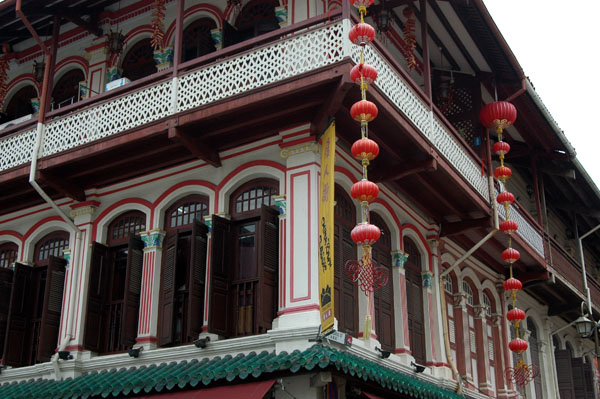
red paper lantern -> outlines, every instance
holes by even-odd
[[[493,152],[497,155],[506,155],[510,150],[510,146],[507,142],[503,141],[498,141],[500,142],[496,142],[493,146]]]
[[[514,308],[507,312],[507,318],[511,323],[523,321],[524,320],[526,316],[524,311],[520,309],[516,308]]]
[[[496,168],[494,172],[494,176],[503,183],[507,183],[505,182],[511,177],[512,173],[511,169],[505,166],[500,166]]]
[[[360,181],[353,184],[351,188],[351,195],[355,200],[360,202],[364,201],[371,202],[376,199],[379,193],[379,187],[374,183],[368,180],[364,179]]]
[[[358,23],[352,27],[349,33],[349,38],[352,43],[356,45],[364,45],[373,41],[375,36],[375,32],[374,28],[370,25],[365,23]]]
[[[377,157],[379,153],[379,149],[378,144],[374,141],[365,137],[354,142],[351,148],[351,152],[356,159],[363,160],[367,160],[371,161]]]
[[[517,338],[512,340],[509,342],[509,349],[514,352],[518,354],[519,354],[527,350],[528,346],[527,342],[521,338]]]
[[[503,284],[504,290],[508,292],[514,292],[519,291],[522,289],[522,285],[521,281],[515,278],[510,278],[506,280],[505,280]]]
[[[356,84],[361,85],[361,75],[363,78],[363,82],[367,84],[372,84],[376,80],[378,73],[376,69],[371,65],[362,63],[364,64],[358,64],[354,66],[351,70],[350,75],[351,78]]]
[[[353,241],[357,244],[364,245],[371,245],[375,243],[380,237],[381,233],[380,229],[376,226],[372,224],[368,223],[362,223],[357,225],[352,229],[351,233],[351,237]]]
[[[374,1],[375,0],[350,0],[350,2],[353,6],[357,8],[364,7],[368,7],[372,5]]]
[[[503,206],[507,206],[513,203],[515,199],[514,195],[510,192],[506,191],[499,193],[497,197],[497,202]]]
[[[378,114],[378,110],[375,104],[367,100],[360,100],[354,104],[351,108],[350,113],[353,119],[357,121],[362,121],[371,122],[376,118]]]
[[[511,248],[506,248],[502,253],[502,258],[505,262],[509,263],[513,263],[520,259],[520,254],[518,250]]]
[[[480,113],[480,119],[483,125],[487,128],[495,128],[500,134],[503,128],[507,128],[515,122],[517,115],[516,108],[511,103],[504,101],[498,101],[487,104],[483,107]]]
[[[507,234],[511,234],[517,231],[518,227],[518,225],[515,221],[511,220],[507,220],[500,223],[500,229],[502,232]]]

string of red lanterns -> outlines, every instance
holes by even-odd
[[[514,380],[517,385],[523,386],[533,379],[539,372],[539,368],[525,364],[521,355],[528,349],[528,343],[520,337],[520,327],[525,318],[525,312],[517,307],[516,295],[522,288],[522,282],[513,277],[513,264],[520,259],[520,252],[512,247],[512,234],[518,230],[518,225],[515,221],[510,219],[510,206],[515,200],[514,195],[505,189],[505,184],[512,174],[511,169],[504,165],[505,156],[510,150],[510,145],[504,141],[502,136],[503,130],[510,126],[515,122],[517,115],[516,108],[511,103],[504,101],[496,101],[485,106],[480,113],[480,120],[487,129],[495,129],[499,141],[493,145],[492,150],[499,158],[500,166],[495,169],[494,176],[503,183],[502,190],[497,196],[496,200],[505,210],[505,219],[500,225],[500,231],[508,235],[508,247],[503,251],[501,256],[504,262],[509,265],[509,277],[503,284],[504,290],[512,297],[512,308],[507,314],[507,320],[515,326],[515,338],[508,343],[508,348],[518,356],[517,364],[512,368],[506,370],[508,378]]]
[[[379,155],[379,147],[376,142],[368,138],[368,123],[373,121],[378,115],[377,106],[366,98],[368,85],[374,83],[377,78],[377,70],[371,65],[364,63],[364,49],[367,44],[373,41],[375,34],[374,28],[363,21],[368,7],[373,4],[373,0],[349,0],[352,5],[358,9],[361,21],[350,29],[349,38],[352,43],[360,47],[360,62],[352,68],[350,74],[351,80],[360,86],[361,94],[361,100],[357,101],[350,109],[350,113],[353,119],[360,123],[361,129],[361,138],[353,143],[351,150],[353,156],[361,162],[362,168],[362,179],[354,184],[351,189],[351,196],[361,204],[361,222],[356,225],[351,232],[352,240],[357,244],[362,246],[362,258],[358,260],[349,260],[345,265],[345,272],[361,289],[367,296],[367,314],[365,320],[364,338],[369,339],[371,330],[370,295],[373,291],[387,284],[388,278],[385,268],[374,266],[372,259],[371,246],[381,237],[381,230],[376,226],[370,223],[369,204],[376,199],[379,193],[379,188],[375,183],[368,181],[367,166]]]

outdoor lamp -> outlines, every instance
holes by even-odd
[[[575,322],[576,328],[579,335],[583,338],[589,337],[592,334],[595,323],[584,315],[581,315]]]

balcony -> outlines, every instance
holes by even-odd
[[[178,76],[172,77],[170,71],[155,74],[141,82],[134,82],[117,91],[112,91],[49,113],[44,129],[40,158],[48,158],[180,115],[243,94],[316,71],[349,59],[358,63],[358,50],[346,39],[350,23],[347,19],[328,22],[322,16],[255,38],[249,43],[242,43],[181,65]],[[379,70],[379,77],[376,86],[454,168],[472,189],[476,191],[484,202],[488,203],[487,180],[481,176],[478,160],[459,135],[437,110],[432,111],[419,88],[384,54],[373,47],[369,47],[365,58]],[[30,163],[36,136],[36,127],[31,121],[14,128],[0,139],[0,175]]]

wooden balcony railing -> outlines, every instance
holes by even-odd
[[[551,265],[557,273],[576,289],[583,295],[585,296],[581,264],[570,254],[555,240],[553,238],[549,238],[551,257],[550,261]],[[590,292],[592,303],[596,304],[600,304],[600,284],[587,272],[587,281]]]
[[[173,70],[161,72],[113,91],[56,110],[48,114],[48,121],[43,127],[43,145],[40,156],[47,157],[170,117],[186,111],[334,64],[348,58],[359,63],[359,48],[350,43],[347,36],[351,23],[349,19],[339,19],[340,11],[331,15],[317,17],[182,64],[173,78]],[[368,47],[364,58],[378,69],[379,76],[375,85],[391,102],[482,197],[485,201],[489,201],[487,179],[481,175],[478,158],[444,117],[427,99],[419,87],[380,44]],[[11,134],[0,137],[0,173],[30,162],[36,135],[35,125],[28,123],[11,130]]]

